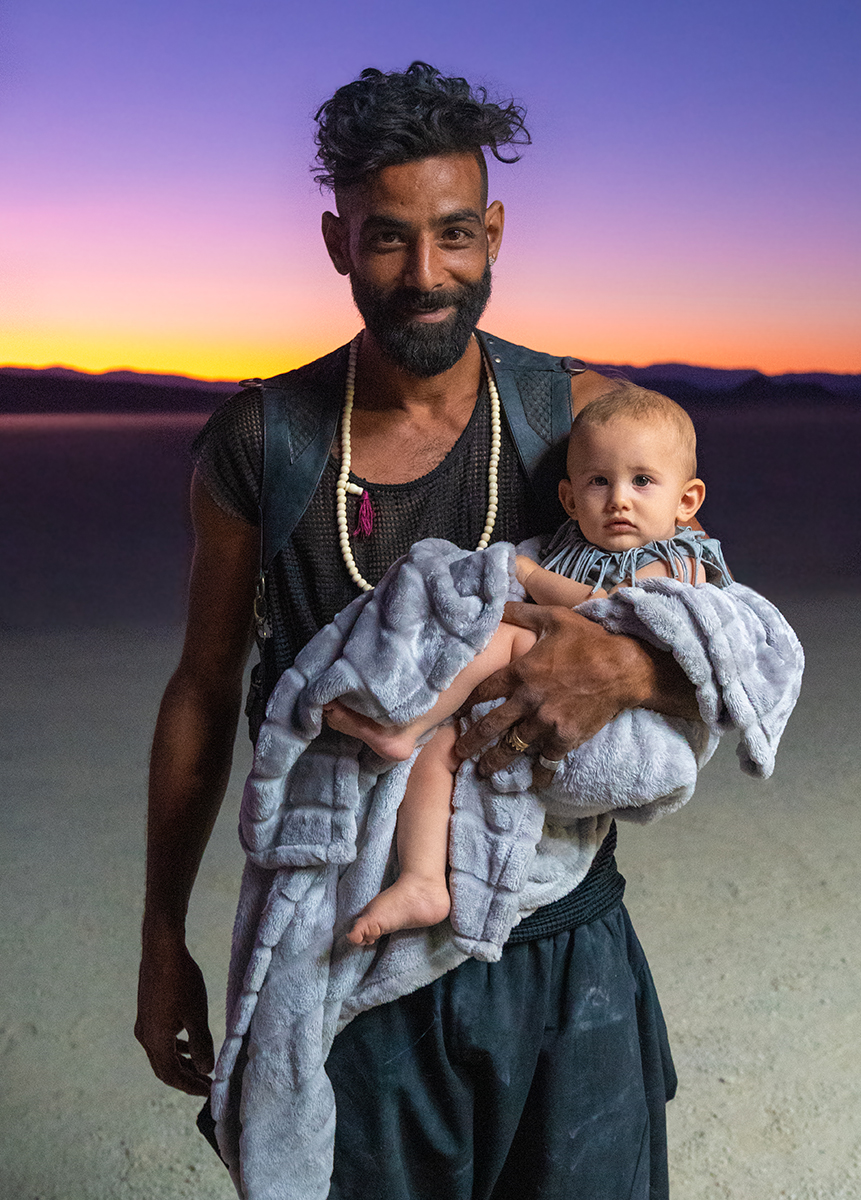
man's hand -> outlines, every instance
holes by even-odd
[[[458,713],[466,717],[475,704],[503,697],[505,701],[474,724],[457,742],[456,751],[462,758],[471,757],[513,728],[521,740],[549,760],[558,760],[590,738],[622,710],[642,706],[673,715],[695,718],[698,714],[693,688],[670,654],[658,652],[632,638],[614,634],[570,609],[508,602],[503,619],[534,631],[539,638],[532,650],[478,685]],[[487,775],[505,766],[515,758],[517,751],[501,743],[487,748],[480,758],[480,773]],[[546,786],[553,774],[536,764],[532,776],[537,787]]]
[[[163,939],[156,945],[146,946],[140,969],[138,995],[138,1015],[134,1034],[145,1049],[155,1074],[165,1083],[191,1095],[208,1096],[211,1085],[209,1074],[214,1068],[213,1042],[208,1026],[208,1013],[206,989],[201,972],[183,944]],[[187,1032],[187,1040],[177,1035]]]

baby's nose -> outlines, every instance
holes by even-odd
[[[629,498],[626,490],[621,485],[610,489],[609,500],[609,505],[611,509],[615,510],[627,508],[629,504]]]

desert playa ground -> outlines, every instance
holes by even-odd
[[[171,428],[33,431],[0,434],[0,499],[7,517],[2,554],[3,839],[0,854],[3,984],[1,1041],[4,1085],[0,1097],[0,1196],[9,1200],[228,1200],[234,1193],[225,1172],[193,1127],[198,1103],[157,1083],[132,1035],[143,868],[145,774],[149,740],[161,689],[178,655],[186,539],[182,513],[188,431],[177,421]],[[856,1200],[861,1194],[858,855],[861,825],[857,679],[861,678],[861,584],[857,565],[823,571],[822,539],[803,536],[802,568],[789,562],[786,525],[816,517],[779,508],[768,554],[759,554],[743,510],[717,528],[738,573],[773,597],[794,624],[809,656],[805,686],[771,780],[759,783],[741,775],[728,738],[686,810],[647,829],[621,827],[618,860],[629,884],[626,900],[651,962],[667,1017],[681,1087],[669,1110],[673,1194],[676,1200]],[[235,833],[238,798],[250,751],[240,737],[231,789],[203,865],[190,919],[191,943],[209,981],[213,1024],[219,1028],[229,936],[241,859]],[[853,419],[826,440],[822,488],[849,467],[860,424]],[[814,415],[796,434],[800,465],[825,423]],[[749,457],[753,433],[727,431],[726,454],[739,444]],[[787,506],[799,476],[783,454]],[[763,468],[761,494],[785,484]],[[718,525],[728,482],[708,524]],[[845,550],[847,532],[833,537]]]

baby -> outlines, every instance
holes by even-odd
[[[687,527],[704,500],[705,484],[696,477],[695,432],[687,413],[667,397],[626,383],[586,406],[572,424],[567,457],[567,477],[559,482],[559,498],[570,519],[554,535],[541,566],[523,554],[516,557],[516,576],[531,599],[539,604],[571,607],[648,577],[673,577],[694,585],[705,581],[724,584],[731,580],[717,542]],[[448,828],[454,777],[461,763],[453,751],[458,734],[450,720],[480,681],[528,651],[536,640],[534,632],[502,622],[486,647],[458,676],[430,710],[408,726],[383,726],[335,701],[324,709],[329,726],[359,738],[384,758],[403,761],[412,755],[420,738],[435,730],[419,751],[410,773],[397,821],[398,879],[363,908],[346,937],[355,944],[371,944],[387,932],[436,924],[450,913],[450,899],[446,883]]]

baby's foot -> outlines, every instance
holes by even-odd
[[[406,729],[398,726],[386,727],[367,717],[348,708],[336,699],[323,707],[324,721],[332,728],[361,740],[381,757],[394,761],[404,761],[410,757],[416,747],[416,738]]]
[[[403,929],[429,927],[437,924],[448,916],[451,906],[450,896],[444,881],[406,874],[402,874],[394,884],[377,895],[359,914],[346,938],[355,945],[371,945],[383,935]]]

